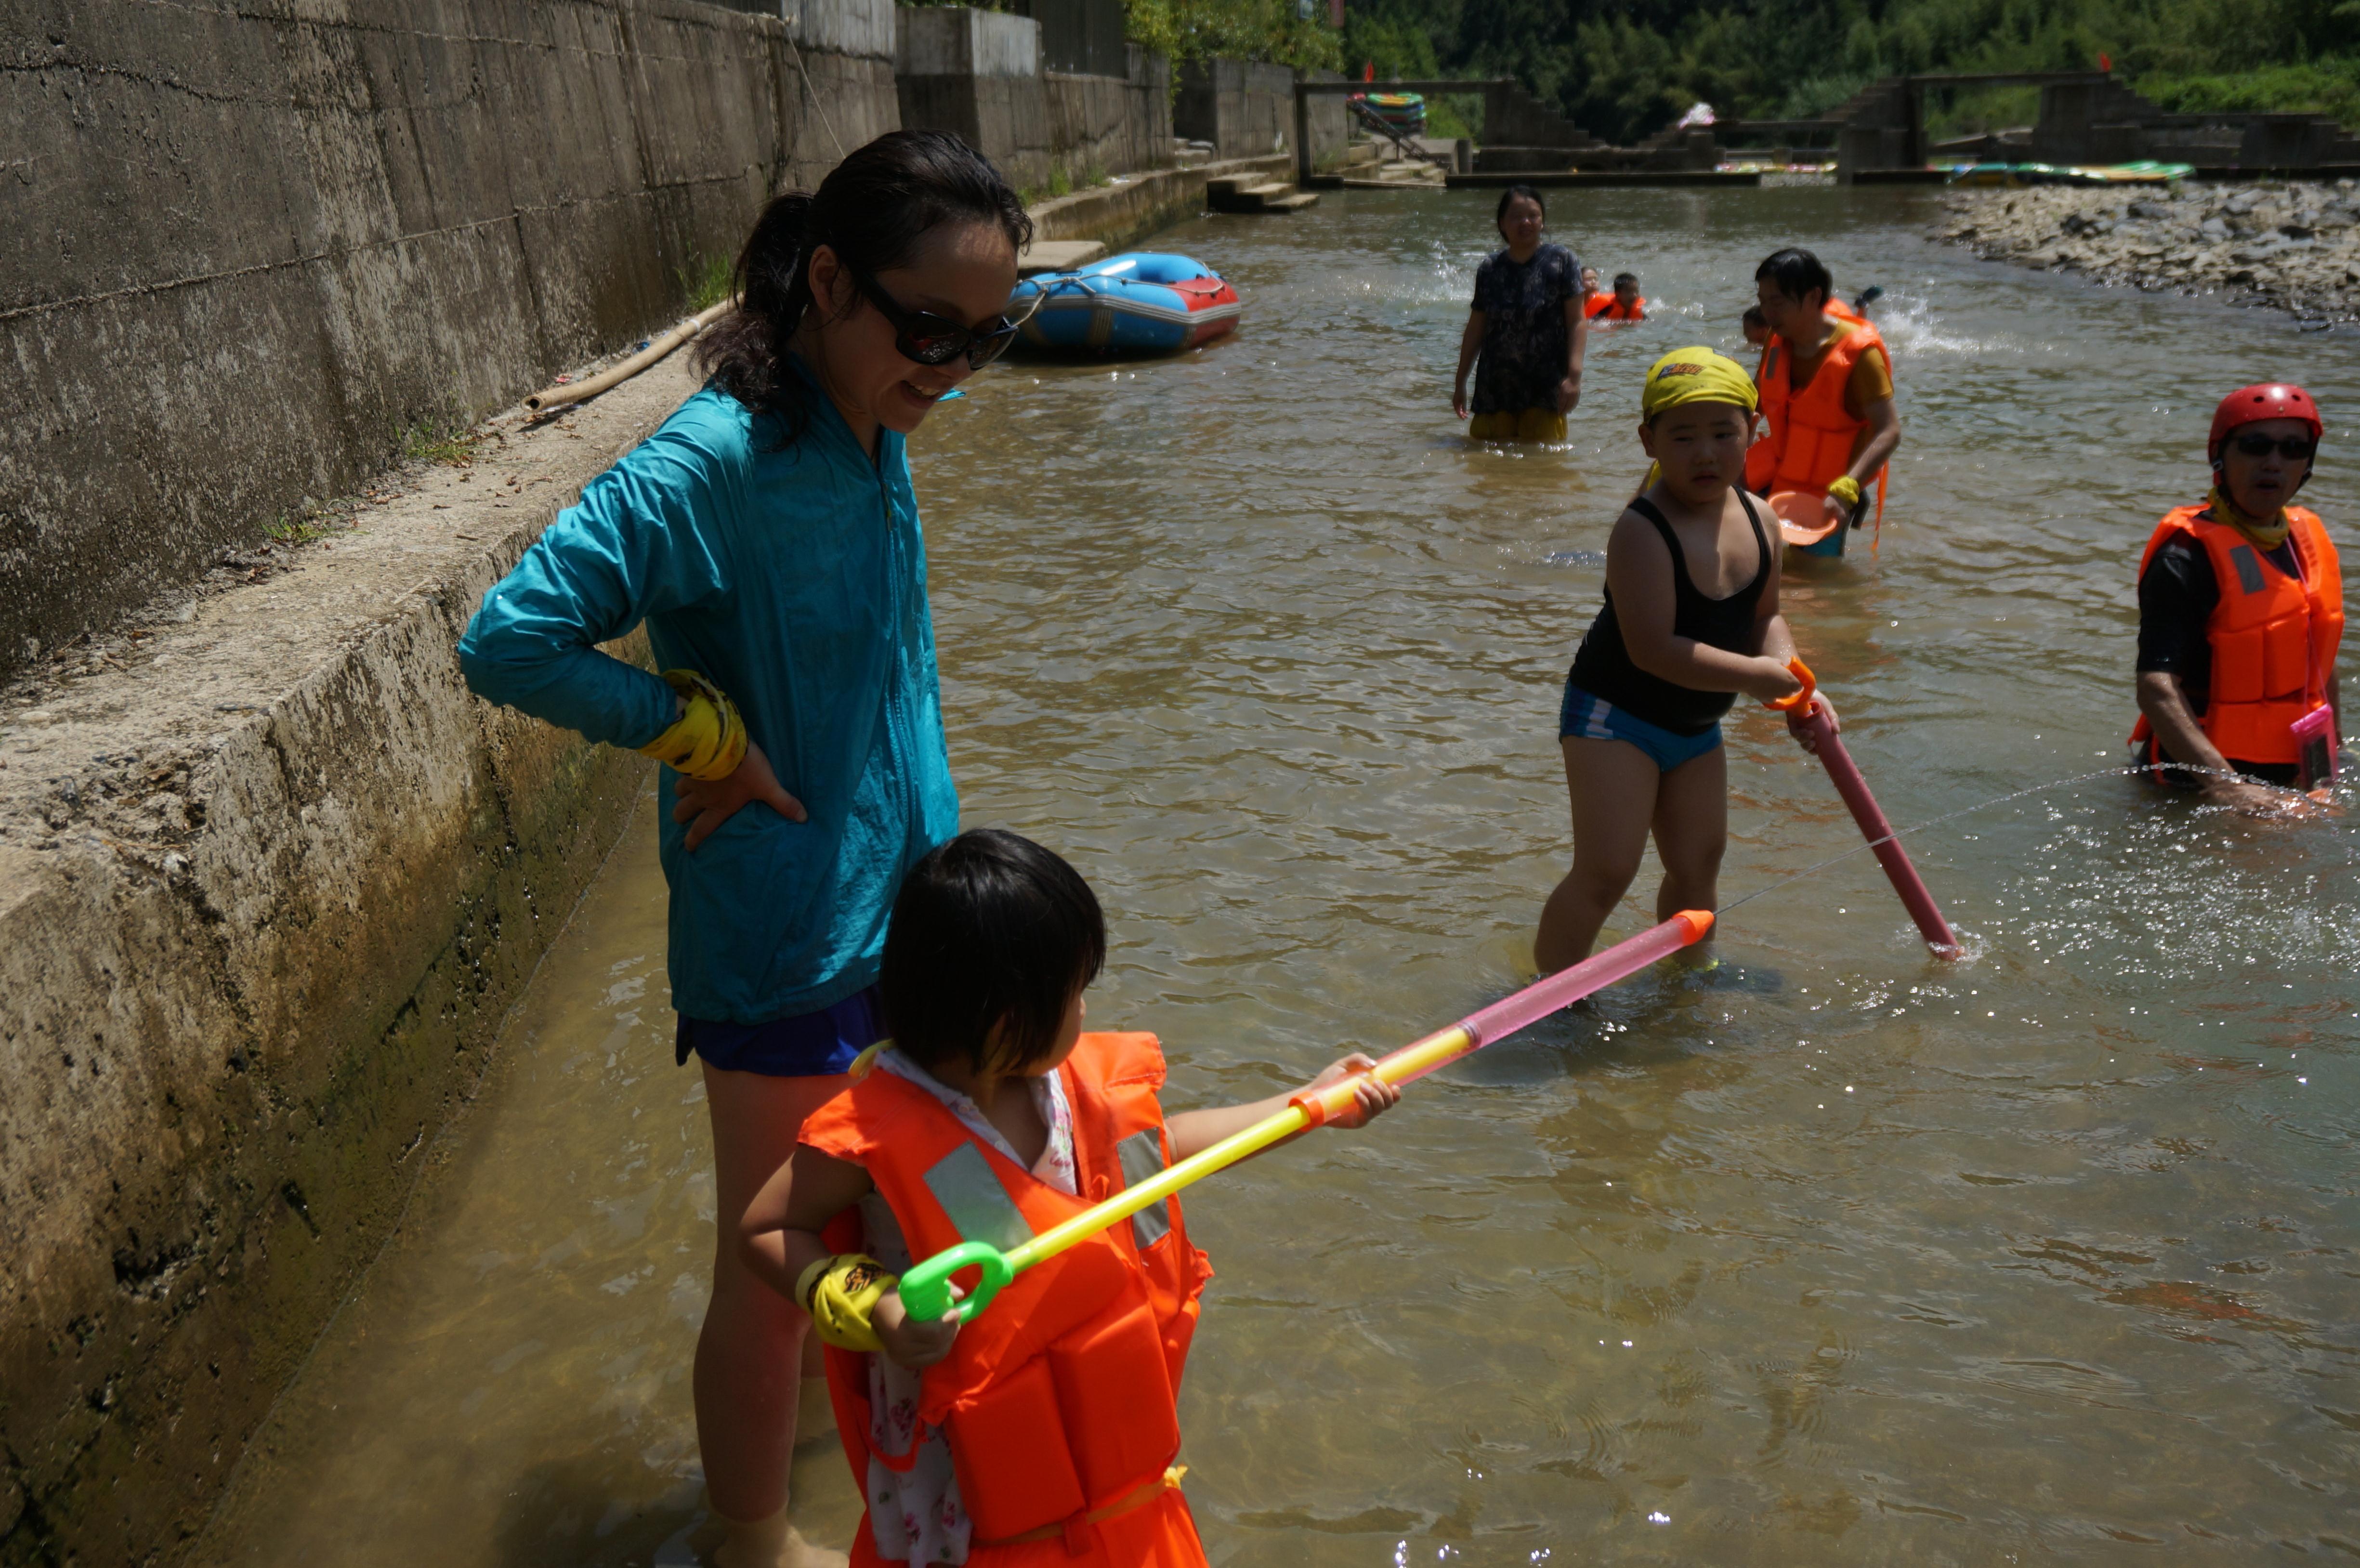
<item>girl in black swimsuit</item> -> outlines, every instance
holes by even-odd
[[[1649,370],[1639,434],[1658,473],[1616,523],[1608,546],[1606,604],[1581,644],[1568,676],[1559,723],[1576,836],[1574,866],[1545,904],[1535,944],[1536,962],[1547,972],[1579,962],[1637,874],[1651,831],[1666,872],[1656,902],[1659,920],[1687,909],[1712,909],[1726,833],[1726,768],[1718,722],[1740,693],[1770,702],[1797,691],[1792,636],[1778,608],[1779,559],[1761,514],[1739,484],[1754,421],[1754,387],[1742,366],[1705,348],[1667,354]]]

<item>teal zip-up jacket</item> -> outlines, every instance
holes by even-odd
[[[669,971],[674,1008],[696,1019],[749,1024],[815,1011],[875,980],[892,902],[907,867],[957,831],[958,804],[942,724],[922,531],[901,436],[884,430],[875,462],[814,384],[808,430],[792,448],[767,451],[772,426],[711,386],[688,399],[654,435],[591,483],[486,598],[458,647],[464,678],[477,694],[608,744],[637,749],[674,722],[675,695],[660,678],[596,648],[644,622],[658,668],[697,670],[734,700],[784,789],[805,806],[810,821],[797,825],[759,801],[743,807],[690,854],[671,814],[677,775],[661,768],[658,813],[661,863],[670,886]]]

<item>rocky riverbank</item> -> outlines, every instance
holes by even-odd
[[[2360,190],[2347,178],[2332,183],[2272,182],[2232,186],[2182,181],[2172,187],[2097,188],[2056,187],[1961,191],[1945,198],[1949,217],[1931,237],[1971,246],[1982,256],[2042,268],[2079,270],[2099,281],[2158,291],[2223,294],[2234,302],[2285,309],[2310,326],[2360,320]]]

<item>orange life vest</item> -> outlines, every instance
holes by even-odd
[[[2206,626],[2212,661],[2208,703],[2201,727],[2225,758],[2258,764],[2294,764],[2300,758],[2291,725],[2326,702],[2326,684],[2334,668],[2344,626],[2338,555],[2317,515],[2302,507],[2288,506],[2289,539],[2303,574],[2300,580],[2280,570],[2238,529],[2203,515],[2205,506],[2175,508],[2161,519],[2146,548],[2138,569],[2142,578],[2159,547],[2182,533],[2204,548],[2220,595]],[[2130,738],[2135,746],[2152,738],[2152,727],[2142,714]]]
[[[1758,459],[1749,452],[1748,486],[1765,493],[1792,490],[1822,496],[1832,481],[1847,471],[1866,437],[1868,423],[1847,411],[1843,399],[1853,368],[1862,354],[1873,348],[1885,354],[1888,372],[1892,364],[1890,353],[1875,328],[1850,310],[1830,305],[1828,313],[1852,324],[1825,352],[1809,383],[1798,391],[1790,385],[1791,345],[1775,332],[1765,347],[1756,378],[1761,411],[1769,434],[1757,446],[1770,449]],[[1878,486],[1881,517],[1885,471],[1882,469],[1871,480]]]
[[[1180,1443],[1175,1395],[1210,1268],[1188,1239],[1177,1201],[1171,1198],[1019,1275],[986,1311],[961,1327],[948,1357],[922,1373],[919,1420],[945,1430],[974,1538],[968,1563],[1006,1568],[1032,1560],[1178,1568],[1205,1563],[1185,1499],[1165,1475]],[[889,1071],[874,1068],[806,1121],[799,1138],[819,1152],[863,1166],[899,1223],[913,1262],[970,1239],[1008,1249],[1168,1165],[1171,1151],[1158,1099],[1165,1065],[1153,1036],[1141,1033],[1086,1033],[1059,1072],[1073,1117],[1078,1198],[1058,1192],[975,1138],[936,1097]],[[866,1357],[830,1347],[825,1355],[829,1392],[856,1484],[866,1490],[871,1457],[899,1470],[913,1461],[873,1453]],[[858,1208],[838,1218],[827,1239],[839,1251],[859,1247]],[[853,1561],[878,1562],[865,1517]]]
[[[1622,306],[1617,296],[1610,292],[1590,295],[1585,305],[1585,313],[1588,318],[1623,321],[1644,320],[1644,297],[1635,298],[1629,307]]]

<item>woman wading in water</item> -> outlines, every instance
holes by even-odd
[[[761,215],[737,264],[740,305],[701,350],[709,380],[647,441],[595,481],[486,599],[460,647],[466,679],[482,696],[660,760],[661,855],[670,889],[669,965],[680,1062],[700,1057],[714,1139],[718,1238],[693,1384],[710,1506],[727,1528],[714,1559],[725,1568],[770,1568],[818,1556],[787,1523],[787,1490],[807,1316],[749,1274],[732,1238],[749,1200],[794,1149],[803,1118],[843,1089],[851,1060],[882,1035],[875,987],[890,910],[906,869],[957,831],[958,806],[942,727],[923,539],[903,441],[939,397],[999,353],[1014,333],[1002,316],[1032,226],[1016,197],[987,162],[954,136],[901,131],[856,151],[813,194],[779,197]],[[661,677],[614,659],[595,646],[644,624]]]
[[[1496,225],[1507,245],[1479,267],[1470,318],[1465,327],[1454,384],[1453,408],[1459,418],[1472,416],[1469,433],[1473,440],[1561,442],[1566,439],[1566,415],[1579,402],[1587,335],[1583,269],[1578,258],[1561,246],[1543,243],[1545,212],[1539,192],[1529,185],[1517,184],[1504,191],[1496,212]],[[1467,389],[1470,369],[1475,375],[1471,407]]]

